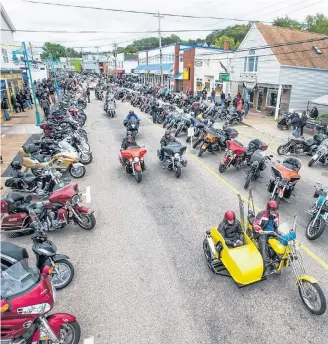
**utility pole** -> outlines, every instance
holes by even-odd
[[[160,22],[163,17],[164,19],[164,16],[162,15],[160,15],[159,10],[157,15],[155,15],[153,16],[158,18],[158,28],[159,40],[160,58],[160,65],[161,81],[161,85],[163,85],[164,84],[163,79],[163,74],[162,57],[162,50],[161,33],[161,22]]]
[[[117,44],[115,43],[113,44],[114,50],[113,49],[114,60],[114,64],[115,76],[117,76]]]
[[[97,47],[97,65],[99,73],[100,75],[99,64],[99,48],[97,45],[96,49]]]

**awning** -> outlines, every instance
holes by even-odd
[[[323,105],[328,106],[328,95],[323,95],[325,96],[322,96],[313,100],[308,101],[310,102],[318,105]]]
[[[135,69],[134,72],[136,73],[140,73],[144,68],[146,65],[144,64],[140,64],[142,65],[138,65]]]
[[[175,80],[182,80],[183,78],[183,74],[181,73],[177,73],[174,77]]]

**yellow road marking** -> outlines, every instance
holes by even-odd
[[[240,194],[243,201],[245,201],[248,205],[249,201],[248,198],[247,198],[241,194],[238,190],[229,183],[222,177],[207,165],[195,156],[192,154],[188,152],[187,154],[194,160],[203,167],[215,177],[223,184],[236,194]],[[328,271],[328,264],[322,259],[315,254],[315,253],[302,243],[299,242],[300,246],[303,250],[305,252],[326,270]],[[255,207],[256,212],[262,210],[256,206]]]
[[[189,152],[187,154],[195,161],[200,165],[203,167],[217,179],[223,184],[236,194],[240,194],[241,198],[244,202],[248,204],[249,202],[248,198],[243,195],[234,187],[222,177],[212,169],[209,166],[199,159],[194,155]],[[306,253],[320,265],[326,270],[328,271],[328,264],[305,245],[299,242],[300,246],[303,250]],[[255,205],[254,206],[256,211],[260,211],[261,209]],[[146,118],[149,122],[153,124],[151,120],[147,117]]]

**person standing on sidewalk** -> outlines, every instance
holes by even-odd
[[[40,105],[44,112],[45,117],[49,114],[50,110],[50,103],[47,97],[45,96],[43,96],[41,100]]]
[[[53,104],[57,103],[56,102],[56,97],[54,87],[51,85],[49,89],[50,96]]]
[[[157,123],[157,112],[156,114],[157,108],[156,103],[157,102],[153,101],[151,108],[152,119],[154,124]]]
[[[30,109],[34,109],[33,108],[31,101],[31,97],[30,94],[28,90],[25,91],[24,99],[26,100],[27,105]]]
[[[20,91],[20,93],[17,93],[16,98],[17,102],[20,106],[22,112],[25,112],[24,107],[24,100],[23,95]]]
[[[300,131],[301,136],[303,136],[303,132],[304,128],[305,127],[307,123],[308,117],[306,113],[306,111],[303,111],[301,116],[301,120]]]
[[[215,103],[215,97],[216,93],[214,89],[215,88],[212,88],[211,95],[211,103]]]
[[[90,103],[90,90],[89,86],[87,86],[86,95],[87,95],[88,103]]]
[[[225,92],[224,94],[223,89],[220,96],[220,101],[221,99],[220,103],[222,107],[225,103]]]
[[[20,107],[18,106],[16,98],[14,94],[11,94],[11,102],[15,112],[17,113],[21,111],[19,111],[20,109]]]
[[[206,88],[205,86],[202,92],[202,98],[203,102],[205,102],[206,104],[207,92]]]
[[[1,108],[3,111],[4,116],[6,121],[12,120],[11,119],[9,115],[9,105],[8,100],[6,96],[5,95],[1,103]]]
[[[229,107],[231,102],[232,98],[229,92],[228,95],[225,101],[227,109]]]
[[[246,100],[244,102],[244,110],[245,114],[244,118],[246,119],[248,118],[249,106],[249,101],[246,97]]]

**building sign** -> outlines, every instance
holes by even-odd
[[[184,68],[183,73],[183,80],[189,80],[190,77],[189,72],[189,68]]]
[[[230,74],[228,73],[220,73],[219,76],[219,81],[222,82],[226,82],[230,81]]]
[[[195,62],[195,66],[200,67],[203,65],[203,62],[199,60],[196,60]]]
[[[1,90],[5,90],[6,88],[6,80],[2,79],[1,82]]]

